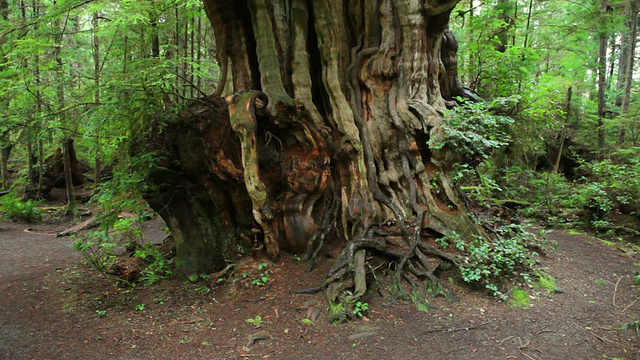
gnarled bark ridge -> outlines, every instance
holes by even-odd
[[[447,178],[453,163],[466,160],[449,149],[430,149],[428,139],[439,135],[446,103],[457,96],[472,97],[458,82],[455,57],[457,42],[446,26],[457,0],[398,1],[384,0],[253,0],[246,2],[227,0],[204,0],[207,14],[215,31],[222,77],[215,96],[200,100],[151,138],[162,154],[161,166],[149,177],[156,190],[148,194],[150,204],[163,216],[178,243],[179,272],[206,272],[222,268],[230,250],[244,240],[264,248],[275,258],[283,248],[313,259],[328,235],[344,240],[345,250],[321,288],[327,288],[330,302],[352,302],[365,292],[365,251],[372,250],[396,259],[397,281],[416,285],[416,279],[434,280],[429,256],[452,262],[456,260],[430,246],[421,239],[428,233],[439,237],[455,232],[464,239],[487,235],[472,221],[464,202]]]

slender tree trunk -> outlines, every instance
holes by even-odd
[[[177,77],[177,85],[179,89],[183,82],[180,76],[181,74],[181,65],[180,58],[181,54],[180,52],[181,48],[180,25],[180,14],[179,7],[178,3],[175,4],[174,13],[175,18],[174,35],[175,59],[175,73]],[[180,99],[179,92],[176,92],[174,98],[174,102],[179,103]]]
[[[184,30],[182,42],[183,49],[182,54],[183,52],[182,65],[182,75],[183,79],[182,81],[183,85],[181,89],[181,94],[183,99],[187,97],[187,91],[189,72],[188,56],[189,52],[189,23],[187,14],[185,14],[183,20],[184,18]]]
[[[41,198],[42,194],[42,180],[43,174],[41,170],[42,168],[41,164],[45,160],[40,156],[36,158],[34,147],[33,133],[30,131],[28,136],[29,172],[30,185],[31,189],[35,186],[37,190],[36,195],[37,198]],[[34,56],[34,73],[36,88],[35,92],[36,100],[36,114],[42,114],[43,103],[41,89],[42,81],[40,67],[40,56],[36,53]],[[35,0],[32,3],[32,9],[34,17],[39,17],[39,2]],[[39,162],[37,176],[33,173],[36,160]],[[23,20],[26,24],[26,11],[23,11]],[[37,21],[34,26],[34,30],[39,29],[39,24]],[[37,178],[37,182],[35,185],[36,180]]]
[[[597,84],[598,88],[598,103],[597,142],[597,150],[599,158],[603,158],[605,150],[605,133],[604,122],[606,110],[605,93],[606,88],[607,54],[607,44],[608,36],[606,32],[606,18],[608,10],[608,6],[606,1],[602,0],[600,12],[600,18],[601,26],[599,38],[598,74],[598,80]]]
[[[8,188],[10,184],[10,175],[8,165],[9,160],[11,151],[14,146],[10,144],[8,145],[4,145],[0,148],[1,158],[2,181],[3,188]]]
[[[514,3],[514,10],[513,14],[512,23],[513,25],[511,47],[516,46],[517,27],[518,19],[518,1],[516,0]]]
[[[77,211],[77,206],[75,196],[71,162],[72,158],[75,158],[75,151],[73,145],[73,138],[69,137],[63,140],[63,157],[64,171],[65,185],[67,193],[67,200],[66,215],[74,215]]]
[[[36,180],[36,175],[34,171],[35,164],[37,159],[33,148],[34,144],[33,136],[31,131],[27,131],[26,137],[27,139],[27,143],[28,165],[28,173],[29,181],[31,189],[35,187],[37,188],[37,184],[35,184]],[[40,189],[37,189],[37,195],[35,196],[39,197]]]
[[[101,76],[100,51],[100,40],[98,35],[99,27],[99,15],[97,12],[93,14],[92,25],[93,58],[94,62],[94,85],[95,89],[94,96],[94,106],[96,111],[100,105],[101,86],[100,88]],[[99,184],[101,177],[101,144],[102,122],[101,120],[96,133],[96,148],[94,174],[94,184]]]
[[[525,50],[528,46],[530,27],[532,14],[533,0],[530,0],[528,6],[527,19],[525,29],[525,33],[524,38],[523,47]],[[518,79],[518,92],[521,92],[522,86],[522,79]],[[526,53],[522,53],[522,60],[524,61],[526,58]]]
[[[526,26],[525,31],[525,36],[523,46],[523,48],[527,48],[528,46],[530,27],[532,15],[533,0],[529,1],[528,9]]]
[[[151,58],[159,58],[160,54],[160,43],[158,31],[158,22],[157,15],[154,8],[149,15],[151,26],[151,31],[150,35],[151,39]]]
[[[626,72],[625,76],[624,89],[621,106],[621,112],[623,116],[629,113],[630,98],[635,62],[635,54],[637,33],[639,9],[640,5],[640,0],[631,0],[630,5],[630,16],[631,16],[628,55],[626,59],[627,64],[625,68]],[[625,126],[622,121],[619,125],[619,129],[617,143],[619,146],[623,145],[625,138]]]
[[[44,179],[44,141],[41,137],[37,142],[38,160],[38,192],[37,194],[38,198],[42,198],[44,194],[43,195]]]
[[[504,53],[506,51],[509,40],[509,31],[513,24],[513,19],[511,18],[509,13],[511,8],[511,4],[509,0],[498,0],[496,10],[499,11],[498,18],[502,23],[496,35],[497,40],[495,46],[496,51]]]
[[[554,166],[554,173],[558,173],[566,139],[566,135],[570,117],[571,106],[572,92],[572,87],[570,86],[567,91],[567,95],[565,109],[565,119],[564,123],[560,132],[560,142],[558,152]]]
[[[7,131],[0,134],[0,142],[2,187],[6,189],[9,185],[9,174],[8,165],[9,157],[12,147],[9,137],[10,133]],[[7,61],[7,57],[4,50],[4,45],[6,42],[6,36],[0,36],[0,61],[2,62],[0,65],[0,74],[4,71]],[[9,18],[9,5],[7,0],[0,0],[0,17],[6,22]],[[8,106],[8,99],[7,104]]]
[[[195,16],[191,16],[190,37],[190,55],[189,59],[190,63],[189,68],[189,97],[194,99],[195,89],[195,77],[194,73],[195,71],[194,62],[196,58],[195,55],[195,37],[196,33],[195,26],[196,28]]]
[[[613,79],[613,76],[615,72],[616,66],[614,59],[616,58],[616,52],[618,48],[618,45],[616,44],[617,34],[613,34],[615,35],[611,35],[609,42],[608,40],[608,45],[610,49],[608,57],[610,59],[609,63],[610,63],[607,79]],[[610,90],[612,81],[607,81],[607,91]]]
[[[630,43],[631,21],[631,10],[632,4],[636,0],[632,0],[625,8],[624,17],[629,19],[625,22],[625,26],[630,30],[626,31],[623,31],[621,35],[621,48],[618,63],[618,75],[617,77],[616,90],[621,94],[615,98],[615,105],[620,108],[622,104],[623,93],[628,72],[628,66]]]
[[[472,90],[476,91],[477,85],[477,73],[478,69],[475,68],[474,52],[469,50],[468,54],[469,58],[468,59],[468,64],[467,68],[468,76],[467,82]],[[468,16],[469,14],[469,26],[473,28],[474,18],[474,9],[473,0],[469,1]]]
[[[197,45],[196,56],[195,60],[199,70],[202,63],[202,41],[203,43],[202,34],[202,16],[197,16]],[[202,78],[200,70],[197,77],[197,88],[202,91]],[[200,9],[199,15],[201,15],[201,11]]]
[[[65,183],[67,198],[67,202],[66,215],[75,215],[77,208],[72,172],[71,155],[75,160],[75,152],[72,156],[69,152],[73,151],[73,138],[70,136],[63,139],[63,159]],[[56,46],[54,50],[54,56],[57,66],[56,70],[58,80],[59,79],[64,79],[64,64],[61,55],[61,50],[63,46],[64,38],[64,30],[61,26],[57,19],[54,27],[60,32],[56,39]],[[61,80],[57,84],[57,92],[58,108],[61,115],[64,108],[65,100],[65,82]]]

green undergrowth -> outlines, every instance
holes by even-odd
[[[143,237],[142,224],[156,215],[142,199],[142,194],[145,190],[144,180],[146,171],[158,160],[151,154],[128,158],[130,167],[116,166],[113,172],[113,178],[97,185],[90,204],[98,209],[96,217],[97,228],[77,235],[70,246],[80,252],[90,266],[115,282],[134,286],[138,283],[149,286],[161,281],[172,275],[175,265],[172,259],[167,258],[168,251],[160,251],[161,245],[146,243]],[[128,270],[134,266],[136,274],[132,276]]]
[[[639,231],[632,226],[618,226],[614,214],[623,215],[636,223],[640,213],[640,158],[637,153],[633,156],[626,155],[615,156],[617,161],[606,159],[602,161],[581,161],[576,171],[582,175],[570,180],[561,173],[547,172],[536,172],[530,169],[514,166],[501,170],[500,191],[489,194],[486,199],[493,198],[500,199],[511,198],[526,202],[527,206],[520,206],[518,213],[523,216],[538,219],[544,224],[550,226],[572,226],[611,236],[626,235],[627,233],[620,231],[626,227],[630,232]]]
[[[552,276],[542,271],[537,271],[536,274],[537,279],[534,283],[534,288],[544,291],[549,295],[557,291],[558,288],[556,283],[556,279]]]
[[[530,308],[531,304],[529,296],[526,291],[517,287],[512,290],[510,302],[513,306],[525,309]]]
[[[31,200],[24,200],[18,197],[12,192],[0,198],[0,214],[3,219],[19,220],[29,222],[42,222],[42,211],[36,207],[41,203],[39,201]]]
[[[539,255],[553,248],[553,243],[544,238],[544,232],[537,234],[530,233],[521,224],[502,224],[495,228],[493,240],[478,236],[466,241],[455,233],[443,238],[436,240],[439,246],[445,249],[451,246],[456,248],[460,255],[460,274],[463,281],[470,284],[481,284],[493,294],[502,298],[506,298],[504,291],[505,285],[511,280],[521,278],[528,281],[534,272],[536,262]]]

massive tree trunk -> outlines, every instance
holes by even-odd
[[[442,135],[441,128],[446,103],[453,106],[456,96],[473,97],[457,81],[455,50],[458,44],[447,27],[450,13],[458,1],[324,0],[299,1],[259,0],[240,2],[231,0],[203,1],[215,32],[222,77],[215,95],[196,101],[179,115],[154,128],[146,142],[161,160],[149,178],[152,186],[146,196],[150,204],[163,217],[176,240],[180,274],[208,272],[222,268],[239,245],[263,246],[269,255],[276,258],[282,249],[301,254],[312,260],[328,237],[344,241],[345,249],[322,288],[328,288],[330,302],[350,293],[349,302],[364,294],[364,254],[369,248],[396,261],[398,283],[415,278],[434,280],[428,256],[455,263],[454,259],[430,246],[425,239],[453,234],[469,240],[487,236],[472,219],[465,202],[448,179],[453,163],[471,160],[449,148],[433,149],[428,141]]]

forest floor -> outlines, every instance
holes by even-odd
[[[541,259],[541,266],[557,280],[558,292],[551,294],[536,288],[529,289],[530,306],[523,308],[445,280],[450,298],[432,298],[429,311],[419,311],[411,304],[393,304],[384,297],[369,295],[364,300],[369,305],[365,317],[339,326],[327,322],[326,303],[322,294],[306,295],[290,292],[317,284],[330,266],[331,259],[325,258],[312,273],[305,272],[307,265],[286,254],[276,263],[261,259],[243,264],[236,283],[217,287],[210,284],[170,280],[148,288],[118,289],[109,280],[82,264],[80,254],[69,248],[72,238],[54,236],[70,223],[27,224],[0,222],[0,359],[418,359],[640,359],[640,329],[621,330],[624,325],[640,321],[640,289],[635,284],[634,274],[638,269],[639,255],[625,247],[605,242],[589,236],[565,231],[553,231],[547,237],[558,242],[558,248]],[[145,224],[147,241],[160,241],[165,237],[160,229],[162,222],[157,219]],[[316,321],[302,320],[313,317],[316,307],[322,311]],[[256,280],[267,280],[262,286],[252,284]]]

